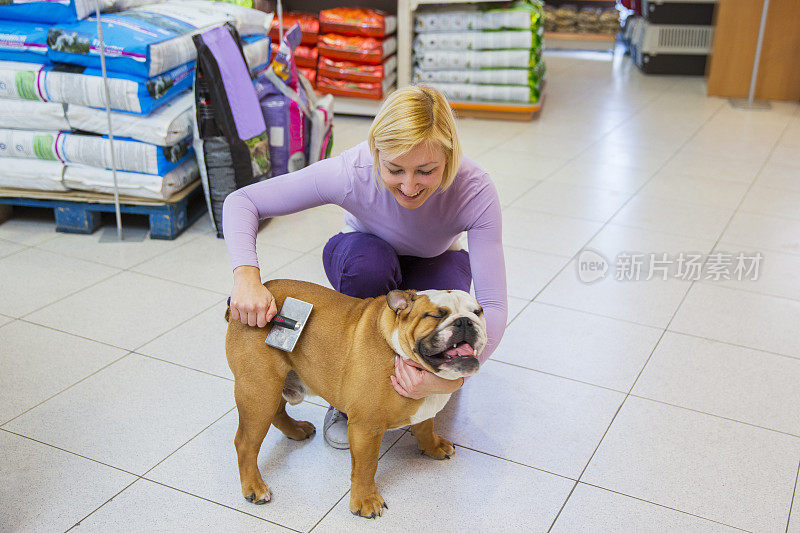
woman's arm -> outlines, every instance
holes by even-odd
[[[488,344],[478,358],[482,364],[490,357],[502,338],[507,323],[507,296],[506,273],[502,240],[502,216],[498,195],[491,181],[480,194],[482,210],[475,223],[468,231],[469,257],[476,297],[483,309],[487,326]]]
[[[329,203],[340,205],[350,191],[351,183],[349,172],[343,154],[316,163],[298,171],[272,178],[240,189],[228,195],[223,205],[223,231],[233,268],[244,266],[259,267],[256,252],[256,239],[259,221],[266,218],[294,213],[310,208]]]

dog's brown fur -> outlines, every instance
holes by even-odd
[[[376,489],[374,481],[382,438],[386,430],[407,425],[422,402],[403,397],[394,390],[389,377],[394,374],[394,351],[389,343],[397,322],[407,310],[395,312],[387,304],[386,298],[353,298],[311,283],[289,280],[273,280],[264,284],[275,297],[277,309],[281,308],[285,297],[290,296],[313,304],[313,311],[293,351],[288,353],[264,344],[269,328],[250,327],[230,320],[226,337],[226,351],[229,365],[235,377],[235,397],[239,415],[239,425],[234,442],[237,451],[242,492],[245,498],[255,503],[266,503],[271,497],[270,490],[261,477],[257,463],[258,452],[271,424],[296,441],[308,438],[316,431],[310,422],[293,420],[286,412],[282,392],[288,372],[294,370],[309,390],[323,398],[337,409],[348,414],[348,433],[351,456],[351,487],[350,508],[353,513],[368,517],[380,516],[386,504]],[[432,418],[411,427],[422,452],[437,459],[449,458],[455,451],[452,443],[435,435]],[[413,326],[415,331],[433,328],[430,324],[420,321]],[[400,338],[408,354],[411,338]],[[418,305],[435,307],[424,297]],[[424,366],[428,365],[417,356],[415,361]],[[225,313],[226,321],[230,316],[229,308]],[[409,290],[408,299],[415,296]]]

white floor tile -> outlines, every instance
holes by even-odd
[[[476,163],[491,176],[498,174],[516,177],[530,181],[542,180],[564,165],[569,159],[552,156],[524,153],[518,151],[501,149],[493,149],[475,158]]]
[[[800,451],[800,439],[758,428],[630,396],[620,411],[582,478],[585,482],[750,531],[783,531],[786,525]]]
[[[175,248],[133,268],[134,271],[229,295],[233,285],[232,265],[224,241],[210,235],[200,237],[182,246]],[[300,252],[268,245],[263,240],[257,244],[257,250],[260,270],[264,273],[269,272],[289,263],[302,255]]]
[[[2,328],[2,348],[0,352],[0,366],[4,369],[0,375],[0,425],[75,383],[124,355],[125,351],[22,321],[17,321]]]
[[[565,256],[571,256],[585,244],[602,225],[601,223],[558,215],[536,212],[514,207],[510,207],[503,210],[503,242],[507,245],[550,254]]]
[[[547,181],[574,184],[594,188],[631,193],[635,192],[652,176],[652,172],[612,163],[602,165],[592,161],[583,161],[573,160],[550,176]]]
[[[136,474],[143,474],[234,406],[233,382],[159,361],[131,354],[5,425],[6,429]]]
[[[634,498],[581,483],[579,482],[551,531],[558,533],[595,532],[610,532],[626,533],[634,531],[638,533],[662,533],[666,531],[687,531],[707,533],[729,533],[737,530],[733,528],[695,516]]]
[[[7,240],[3,239],[0,239],[0,258],[10,255],[19,251],[25,248],[25,245]]]
[[[800,489],[798,489],[798,483],[796,482],[795,492],[794,497],[794,501],[790,518],[787,528],[787,533],[796,533],[800,532],[800,496],[798,492]],[[800,465],[799,470],[800,472]]]
[[[289,533],[285,528],[155,483],[140,479],[94,513],[80,523],[80,531],[104,533],[110,531],[215,531],[238,532],[264,531],[272,533]]]
[[[679,334],[667,332],[659,344],[632,392],[636,395],[800,436],[800,421],[796,415],[800,410],[800,397],[796,392],[796,383],[800,382],[800,360]]]
[[[730,289],[709,284],[699,283],[693,286],[671,325],[669,329],[676,332],[685,333],[757,349],[775,352],[800,358],[800,340],[796,334],[796,324],[800,322],[800,302],[792,300]]]
[[[496,173],[492,173],[491,178],[497,190],[501,205],[505,207],[516,201],[527,192],[539,186],[540,181],[518,176],[511,174],[507,175]]]
[[[162,335],[138,349],[137,353],[154,357],[226,378],[234,378],[228,366],[225,349],[225,337],[228,325],[224,317],[227,306],[222,302]]]
[[[509,295],[529,300],[533,298],[557,273],[568,261],[567,257],[558,256],[517,248],[506,247],[504,249],[504,257],[506,266],[507,290]]]
[[[10,323],[15,320],[13,318],[0,315],[0,327]]]
[[[59,236],[56,232],[53,212],[48,209],[21,209],[16,206],[13,210],[12,218],[0,223],[0,239],[6,240],[29,246],[39,244]]]
[[[757,183],[748,193],[741,206],[739,211],[784,217],[800,220],[800,192],[795,192],[760,186]],[[800,166],[797,170],[798,175],[800,175]]]
[[[673,150],[632,150],[630,146],[625,143],[603,141],[591,146],[575,159],[576,162],[598,165],[605,165],[626,167],[638,170],[643,173],[651,175],[662,167],[673,154]]]
[[[233,411],[193,440],[147,475],[147,478],[218,503],[297,530],[307,531],[323,517],[350,488],[350,455],[348,451],[333,449],[325,444],[322,435],[322,424],[326,409],[306,402],[296,406],[287,406],[287,411],[294,419],[309,421],[319,430],[309,439],[299,442],[288,439],[273,427],[268,432],[260,451],[258,464],[263,478],[272,492],[272,500],[264,505],[255,505],[245,500],[242,495],[233,440],[238,424],[237,412]],[[405,431],[396,429],[384,437],[381,450],[385,452]]]
[[[769,159],[770,163],[793,166],[800,171],[800,156],[797,147],[787,145],[779,144],[774,147],[774,149]]]
[[[666,326],[689,288],[689,282],[675,277],[675,263],[673,262],[665,281],[657,270],[649,281],[649,254],[668,254],[668,258],[674,261],[680,253],[708,253],[714,242],[619,226],[609,225],[585,248],[598,251],[610,266],[604,278],[590,284],[584,283],[579,279],[575,261],[556,277],[536,300],[541,302],[662,328]],[[617,279],[618,275],[624,273],[624,261],[620,254],[643,255],[644,263],[639,280]]]
[[[38,245],[38,248],[63,255],[94,262],[117,268],[126,269],[169,251],[196,238],[199,234],[185,232],[174,240],[151,239],[148,237],[141,241],[135,240],[126,241],[124,231],[122,243],[116,240],[108,241],[99,241],[104,233],[100,231],[93,235],[60,234],[56,237]]]
[[[345,497],[325,518],[315,530],[329,533],[347,531],[373,531],[378,527],[380,531],[393,532],[422,531],[433,528],[438,532],[487,531],[547,531],[573,485],[573,481],[466,449],[457,447],[455,456],[449,460],[439,461],[420,455],[414,438],[407,432],[379,463],[376,479],[377,488],[390,508],[374,521],[353,516],[348,509],[349,495]],[[514,490],[508,490],[508,480],[514,480]],[[480,507],[476,509],[475,496],[480,494]]]
[[[753,279],[755,272],[746,276],[742,270],[741,279],[733,270],[729,280],[725,279],[706,281],[704,283],[760,293],[768,295],[800,300],[800,256],[770,251],[763,251],[758,270],[757,279]],[[722,242],[715,249],[732,257],[732,264],[736,265],[738,254],[745,254],[745,257],[752,258],[753,251],[742,246]],[[749,266],[752,259],[748,259]]]
[[[694,148],[691,141],[686,148],[671,158],[664,168],[664,172],[675,173],[703,178],[733,181],[749,184],[753,181],[764,162],[762,157],[756,157],[751,160],[743,160],[739,158],[718,154],[709,154]]]
[[[612,223],[632,227],[681,235],[689,237],[714,240],[720,235],[734,212],[730,209],[724,209],[707,206],[700,207],[664,199],[644,196],[637,196],[624,206],[612,220]]]
[[[652,197],[699,206],[708,206],[716,208],[736,208],[747,190],[748,184],[732,181],[697,177],[676,173],[672,171],[661,171],[652,178],[639,193],[638,197]],[[694,207],[697,211],[702,211],[705,207]]]
[[[312,254],[306,254],[278,269],[265,273],[263,279],[281,279],[286,278],[312,282],[325,287],[332,288],[324,269],[321,254],[314,253]]]
[[[578,138],[566,136],[555,136],[545,132],[533,129],[528,129],[501,143],[498,147],[504,150],[510,150],[522,152],[528,154],[538,154],[543,156],[570,159],[578,155],[584,150],[591,145],[593,141],[585,138]]]
[[[257,239],[259,244],[266,244],[303,252],[308,252],[319,246],[324,244],[344,227],[344,220],[342,216],[327,209],[317,208],[271,219],[260,231]]]
[[[67,257],[34,248],[30,248],[0,259],[0,312],[13,317],[21,317],[51,303],[58,301],[70,294],[114,275],[119,270],[94,263]]]
[[[534,302],[523,311],[507,329],[500,345],[492,355],[492,359],[516,364],[524,367],[626,392],[630,389],[651,353],[661,334],[661,330],[547,305],[539,304]]]
[[[127,349],[134,349],[162,334],[223,299],[220,294],[130,272],[122,273],[31,314],[26,319],[36,323]]]
[[[510,296],[508,298],[508,314],[507,323],[509,323],[515,319],[518,314],[522,311],[524,307],[528,304],[529,300],[523,298],[519,298]]]
[[[577,186],[548,180],[520,197],[512,206],[536,211],[569,216],[604,222],[611,218],[618,209],[630,198],[630,194],[616,191]]]
[[[790,165],[779,164],[768,162],[764,166],[759,174],[756,182],[758,185],[796,192],[800,192],[800,174],[796,166]]]
[[[787,253],[800,254],[800,221],[786,218],[739,212],[734,216],[726,230],[720,240],[747,247],[754,251],[771,250]]]
[[[28,439],[0,430],[0,476],[4,480],[0,485],[0,500],[3,508],[2,517],[3,529],[9,531],[66,531],[133,481],[136,477],[112,468]],[[42,502],[43,492],[47,492],[46,503]]]
[[[624,394],[552,376],[489,360],[450,401],[435,419],[440,434],[457,444],[557,474],[577,479],[624,398]]]

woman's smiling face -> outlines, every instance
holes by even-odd
[[[381,179],[401,206],[408,209],[415,209],[421,206],[436,190],[442,182],[446,159],[444,151],[437,143],[424,142],[418,145],[405,154],[393,158],[385,153],[379,153],[379,166]]]

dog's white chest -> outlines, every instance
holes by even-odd
[[[424,398],[423,402],[420,406],[415,414],[411,416],[410,423],[413,425],[433,417],[445,406],[451,395],[449,394],[434,394]]]

